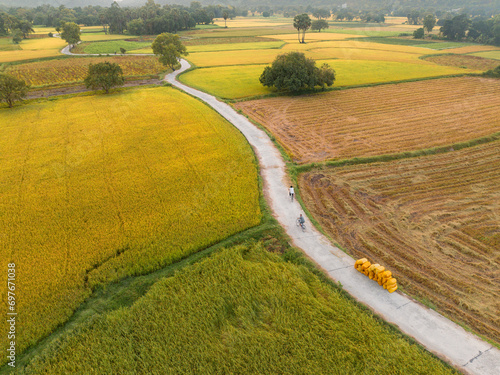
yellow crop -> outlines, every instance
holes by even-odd
[[[130,275],[142,274],[158,269],[260,222],[257,175],[253,153],[241,133],[205,105],[185,94],[170,88],[131,90],[116,94],[61,99],[1,110],[0,155],[0,259],[16,264],[18,289],[23,292],[18,302],[18,312],[24,322],[17,339],[19,351],[40,339],[66,320],[96,286]],[[6,270],[0,274],[0,284],[6,285]],[[7,332],[5,318],[0,325],[1,332]],[[5,316],[6,304],[1,304],[0,315]],[[5,347],[6,335],[2,335],[0,343]]]

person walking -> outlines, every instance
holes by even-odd
[[[293,186],[290,186],[289,191],[289,195],[292,202],[293,202],[295,193],[294,194],[294,190]]]

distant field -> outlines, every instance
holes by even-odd
[[[79,57],[71,58],[12,65],[7,68],[6,72],[20,79],[33,86],[47,86],[68,83],[82,82],[87,74],[89,64],[94,64],[107,61],[119,64],[123,71],[125,77],[141,77],[159,74],[168,69],[160,63],[156,57],[148,56],[111,56],[109,57]]]
[[[18,313],[22,318],[22,326],[16,338],[18,353],[37,341],[67,320],[94,288],[125,277],[154,271],[260,222],[259,194],[256,165],[252,151],[241,133],[204,104],[177,90],[166,88],[126,90],[118,94],[75,97],[1,109],[0,156],[0,259],[15,263],[17,268],[16,285],[22,294],[17,303]],[[6,285],[7,272],[0,274],[1,285]],[[0,313],[5,317],[7,304],[1,304]],[[5,318],[0,325],[2,331],[7,332]],[[2,335],[0,342],[5,348],[7,336]]]
[[[490,51],[478,52],[472,54],[475,56],[477,56],[485,58],[492,59],[500,60],[500,50],[495,50],[497,51]],[[500,61],[498,64],[500,65]]]
[[[151,41],[147,41],[143,42],[137,41],[115,40],[111,41],[107,40],[107,41],[96,42],[88,43],[83,43],[79,46],[77,51],[72,51],[76,53],[97,54],[109,54],[120,53],[120,48],[123,48],[127,51],[138,49],[151,46]]]
[[[440,66],[423,62],[409,63],[388,61],[326,60],[319,60],[317,64],[327,63],[335,69],[337,77],[334,86],[343,87],[422,78],[460,74],[464,74],[467,70],[453,67]],[[259,83],[259,78],[266,65],[248,65],[244,66],[225,66],[199,69],[180,75],[180,81],[219,97],[231,99],[244,98],[274,92],[270,89],[264,87]]]
[[[477,70],[484,71],[488,70],[493,69],[500,64],[500,62],[496,60],[482,57],[476,55],[467,54],[469,55],[447,54],[445,55],[429,56],[424,59],[437,64]]]
[[[258,244],[236,247],[221,251],[204,260],[154,284],[146,295],[132,305],[95,317],[73,335],[64,339],[41,354],[31,366],[29,374],[145,374],[154,372],[160,374],[363,374],[426,374],[441,375],[458,373],[415,344],[411,344],[399,334],[350,301],[337,290],[322,282],[308,269],[284,261],[276,255],[268,252]]]
[[[270,27],[277,26],[290,25],[294,22],[292,18],[263,17],[262,17],[236,17],[238,18],[225,20],[220,18],[215,20],[214,24],[223,28],[226,24],[228,28],[238,28],[261,27]]]
[[[9,62],[55,56],[59,55],[62,48],[66,46],[65,42],[59,38],[45,38],[41,39],[31,39],[23,40],[19,45],[21,49],[14,52],[8,51],[0,51],[0,62]]]
[[[465,77],[414,82],[330,92],[331,93],[293,97],[282,97],[236,103],[235,108],[240,109],[271,131],[297,163],[318,162],[331,159],[346,159],[410,151],[451,144],[489,135],[500,131],[500,87],[495,79]]]
[[[405,292],[431,304],[439,312],[469,327],[500,345],[500,281],[498,274],[500,267],[500,193],[500,140],[487,144],[442,154],[396,161],[327,169],[317,169],[300,176],[300,190],[307,207],[329,235],[355,258],[365,257],[390,269]],[[418,127],[418,122],[412,122],[412,111],[407,114],[412,128]],[[477,115],[467,122],[474,132]],[[443,126],[442,122],[431,122],[437,131]],[[438,139],[440,134],[431,132]]]

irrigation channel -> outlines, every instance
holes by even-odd
[[[336,281],[340,282],[345,290],[360,302],[369,307],[383,319],[399,327],[402,331],[416,340],[428,350],[467,374],[488,375],[500,375],[500,350],[434,311],[426,307],[400,292],[389,293],[374,282],[354,269],[354,259],[332,245],[329,240],[310,225],[305,233],[296,226],[296,219],[302,211],[298,201],[290,202],[287,186],[289,186],[285,163],[280,153],[264,131],[260,130],[244,116],[238,113],[229,105],[219,101],[213,96],[185,85],[175,79],[178,75],[190,68],[190,64],[185,60],[181,60],[181,68],[165,76],[164,80],[205,102],[240,130],[254,149],[258,159],[263,180],[264,195],[274,215],[292,239],[295,245],[301,249]]]

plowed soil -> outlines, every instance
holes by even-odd
[[[460,77],[422,81],[346,90],[306,96],[270,98],[236,103],[235,106],[270,130],[296,163],[302,164],[335,159],[345,159],[403,152],[453,144],[488,135],[500,130],[500,80],[472,77]]]
[[[301,175],[299,181],[301,192],[307,207],[333,239],[356,258],[366,257],[374,263],[379,263],[392,271],[404,291],[434,305],[438,311],[500,344],[500,189],[500,140],[488,144],[443,154],[383,163],[317,170]]]

